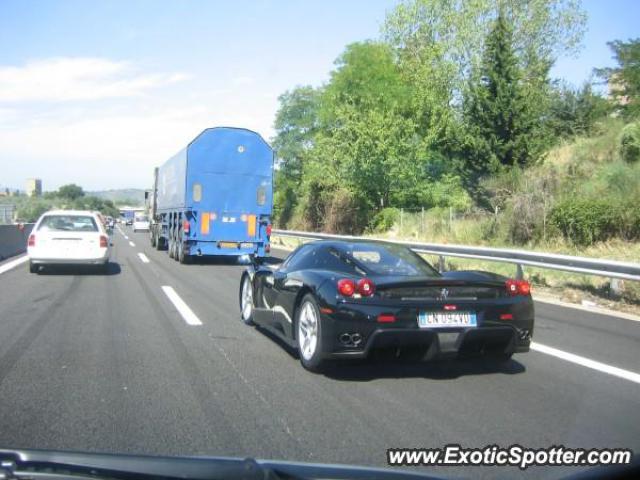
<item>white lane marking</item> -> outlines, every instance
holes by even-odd
[[[125,239],[127,240],[130,238],[128,236],[123,234]]]
[[[633,382],[640,384],[640,374],[609,365],[580,356],[573,354],[551,347],[534,342],[531,342],[530,349],[553,356],[567,361],[573,363],[621,378]]]
[[[135,243],[133,241],[129,241],[130,246],[135,247]]]
[[[138,253],[139,258],[140,258],[143,263],[149,263],[150,261],[147,256],[143,253],[139,252],[141,253]]]
[[[2,265],[0,265],[0,274],[4,273],[29,260],[29,259],[28,255],[26,255],[13,260],[8,262]]]
[[[161,286],[162,289],[169,299],[173,304],[188,325],[197,326],[202,325],[202,323],[199,319],[186,303],[182,299],[171,286]]]

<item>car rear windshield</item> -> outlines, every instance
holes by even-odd
[[[430,265],[421,257],[409,249],[403,246],[388,244],[381,244],[355,243],[349,245],[345,253],[371,274],[380,275],[409,276],[420,276],[437,277],[441,275]]]
[[[95,220],[92,216],[78,215],[48,215],[43,218],[39,226],[38,231],[60,231],[83,232],[96,232],[99,230]]]

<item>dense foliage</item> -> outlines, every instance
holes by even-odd
[[[17,220],[23,222],[34,222],[45,212],[52,209],[70,209],[99,211],[107,216],[119,217],[119,211],[112,201],[85,194],[84,190],[81,187],[74,184],[61,186],[57,191],[47,192],[41,197],[22,195],[4,198],[2,202],[16,205]]]
[[[274,210],[277,224],[284,227],[345,233],[389,230],[400,221],[400,209],[427,213],[468,214],[480,218],[493,215],[494,220],[478,230],[486,238],[501,236],[516,244],[546,239],[550,234],[563,235],[579,244],[607,237],[594,231],[590,235],[578,233],[577,222],[586,229],[612,226],[608,219],[580,221],[585,205],[570,206],[577,197],[575,188],[561,186],[558,177],[533,178],[530,174],[544,162],[549,149],[579,135],[600,135],[598,124],[615,108],[588,83],[577,88],[549,79],[549,72],[557,57],[576,51],[584,31],[585,16],[577,0],[533,0],[526,2],[506,2],[502,0],[405,0],[387,14],[381,40],[358,42],[347,46],[337,60],[328,82],[320,87],[299,86],[281,95],[273,143],[278,155]],[[610,159],[633,157],[637,143],[634,132],[626,133]],[[628,66],[630,54],[624,49],[616,78],[633,78]],[[498,212],[509,218],[498,221]],[[596,217],[603,209],[593,207]]]

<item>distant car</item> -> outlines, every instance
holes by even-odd
[[[110,253],[110,244],[107,232],[100,218],[95,212],[68,210],[48,211],[40,217],[28,238],[27,252],[29,257],[29,269],[31,273],[37,273],[41,266],[58,265],[94,265],[107,272]]]
[[[133,225],[134,221],[134,219],[130,217],[127,217],[126,219],[125,217],[124,224],[127,226]]]
[[[387,242],[361,241],[317,241],[300,246],[279,265],[252,265],[242,274],[239,294],[241,317],[246,324],[257,324],[273,333],[297,350],[303,367],[313,371],[320,370],[327,359],[350,359],[365,358],[375,352],[423,360],[439,357],[460,357],[482,355],[498,362],[507,362],[515,352],[528,352],[534,325],[534,307],[527,281],[510,279],[493,273],[476,271],[439,272],[420,256],[408,248]]]
[[[143,231],[149,231],[150,224],[149,219],[148,217],[144,215],[139,215],[141,216],[136,216],[133,221],[133,230],[134,232]]]

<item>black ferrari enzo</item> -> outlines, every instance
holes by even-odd
[[[508,361],[513,353],[528,352],[534,325],[534,308],[529,283],[482,271],[456,271],[440,273],[411,249],[391,243],[374,241],[332,241],[326,240],[304,244],[295,250],[279,265],[252,265],[242,274],[239,295],[242,320],[248,324],[256,324],[267,329],[298,350],[302,366],[313,371],[320,370],[327,359],[365,358],[374,352],[388,351],[397,356],[409,352],[416,358],[426,360],[438,357],[486,356],[499,361]]]

